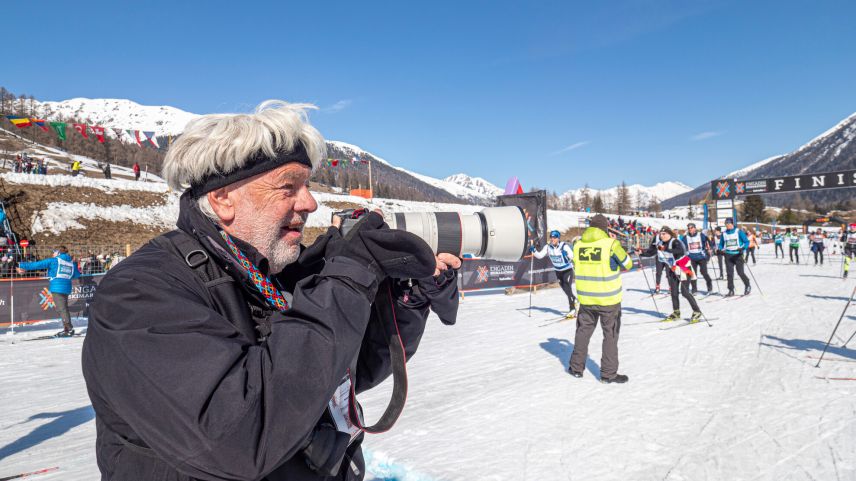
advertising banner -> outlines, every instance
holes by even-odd
[[[41,320],[56,319],[60,317],[55,308],[53,297],[48,288],[49,282],[48,278],[14,280],[6,279],[0,280],[0,326],[8,327],[13,315],[15,324]],[[73,281],[72,291],[69,297],[69,309],[72,317],[87,317],[89,303],[93,298],[99,283],[103,275],[83,276]]]

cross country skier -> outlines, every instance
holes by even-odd
[[[784,253],[783,246],[784,236],[777,227],[774,232],[773,241],[774,239],[775,252],[775,256],[778,260],[778,255],[781,250],[782,255],[782,259],[784,259]]]
[[[687,226],[687,233],[680,238],[683,243],[691,262],[692,268],[696,273],[700,273],[705,280],[708,294],[712,293],[712,280],[708,272],[707,265],[709,258],[709,239],[705,234],[698,232],[695,223],[689,223]],[[697,294],[697,277],[691,281],[692,290],[692,294]]]
[[[680,319],[680,310],[679,291],[686,298],[693,310],[690,322],[700,322],[702,314],[695,299],[691,294],[689,288],[690,280],[696,278],[690,266],[690,260],[686,253],[683,243],[677,239],[673,231],[668,226],[663,226],[658,235],[659,242],[655,241],[644,251],[637,249],[639,257],[651,257],[656,255],[659,262],[663,263],[668,269],[666,273],[670,288],[673,311],[664,321],[674,321]]]
[[[844,270],[843,277],[847,279],[850,265],[856,257],[856,223],[851,223],[849,226],[849,230],[844,233],[844,239],[843,237],[844,245],[843,251],[844,257]]]
[[[789,253],[790,263],[794,263],[794,258],[796,255],[796,263],[800,264],[799,257],[800,237],[795,227],[794,229],[788,228],[786,231],[786,237],[788,241],[789,245]]]
[[[814,255],[815,266],[819,265],[818,264],[818,257],[822,267],[824,260],[823,251],[825,250],[824,241],[824,237],[821,228],[817,228],[816,233],[809,235],[811,245],[810,249]]]
[[[576,299],[572,290],[572,285],[574,280],[573,247],[567,243],[560,240],[560,232],[556,230],[550,231],[550,243],[538,251],[533,245],[530,249],[536,258],[541,259],[548,255],[553,265],[561,287],[567,296],[570,307],[569,311],[565,317],[571,319],[575,317],[576,313]]]
[[[749,242],[748,247],[745,252],[745,260],[747,264],[751,254],[753,265],[756,265],[755,253],[755,249],[758,247],[757,238],[754,232],[744,227],[741,229],[746,236]]]
[[[735,228],[734,222],[733,218],[726,218],[726,229],[723,233],[718,246],[719,250],[724,252],[727,275],[727,280],[728,292],[725,297],[731,297],[735,295],[734,290],[734,273],[735,267],[745,286],[744,295],[748,295],[751,291],[751,287],[750,282],[744,271],[744,266],[743,251],[748,247],[749,242],[744,231]]]

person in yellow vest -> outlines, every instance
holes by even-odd
[[[72,163],[71,171],[72,169],[72,176],[76,176],[79,174],[81,165],[80,161],[76,160]]]
[[[600,369],[601,383],[624,383],[628,381],[628,376],[618,373],[618,353],[617,344],[620,327],[622,292],[621,269],[628,270],[633,264],[631,259],[618,241],[607,234],[608,224],[607,218],[599,214],[592,218],[590,225],[584,232],[581,239],[574,245],[574,257],[576,264],[577,295],[580,305],[577,319],[574,349],[570,360],[569,371],[574,377],[582,377],[588,350],[589,341],[599,320],[603,331],[602,355]]]

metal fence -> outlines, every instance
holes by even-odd
[[[128,247],[123,245],[69,245],[67,247],[73,260],[78,266],[82,274],[102,274],[126,257]],[[17,269],[21,263],[38,261],[54,257],[55,246],[32,246],[22,249],[8,246],[1,249],[0,256],[0,279],[15,279],[41,277],[46,276],[47,270],[29,270],[20,274]]]

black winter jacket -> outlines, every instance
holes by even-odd
[[[350,446],[338,475],[328,479],[309,470],[301,452],[346,371],[350,368],[357,393],[371,388],[390,375],[391,370],[384,331],[371,306],[378,288],[375,276],[355,260],[339,257],[294,262],[274,279],[294,298],[285,314],[271,309],[234,259],[214,226],[185,194],[182,198],[178,228],[196,239],[208,254],[210,266],[220,279],[207,284],[171,244],[158,237],[109,271],[96,292],[83,349],[83,372],[96,417],[97,459],[103,480],[269,480],[362,479],[364,468],[359,446],[360,438]],[[458,306],[455,273],[451,271],[437,278],[391,284],[396,319],[408,359],[416,352],[430,307],[446,325],[454,323]],[[236,240],[249,259],[264,271],[268,263],[253,248]],[[257,325],[269,323],[268,339],[260,343]]]

